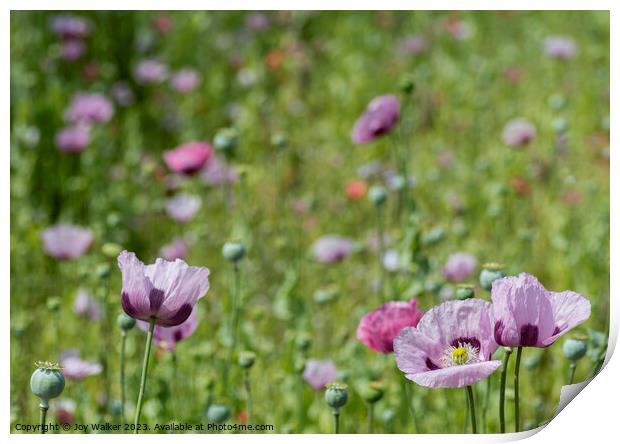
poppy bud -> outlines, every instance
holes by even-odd
[[[219,424],[223,423],[229,419],[231,413],[229,407],[219,404],[213,404],[208,407],[207,413],[207,417],[208,421],[214,423]]]
[[[334,409],[334,410],[338,410],[346,404],[348,400],[348,392],[346,384],[332,383],[333,384],[328,384],[325,393],[325,399],[328,405]]]
[[[386,203],[387,197],[387,193],[384,187],[380,186],[373,186],[369,189],[368,194],[369,200],[377,207],[381,206]]]
[[[117,318],[117,323],[120,328],[125,332],[126,332],[132,329],[136,324],[136,320],[133,318],[124,313],[121,313]]]
[[[400,90],[405,94],[411,94],[415,89],[415,85],[413,81],[409,79],[405,79],[401,82],[400,86]]]
[[[505,277],[506,275],[503,271],[503,267],[501,264],[493,263],[487,263],[482,266],[482,270],[479,278],[480,284],[485,290],[490,291],[492,287],[492,283],[497,279]]]
[[[46,305],[47,309],[51,312],[56,312],[60,309],[61,303],[61,302],[60,298],[56,297],[51,297],[46,300]]]
[[[361,384],[358,390],[359,394],[365,402],[372,404],[377,402],[383,397],[384,391],[384,387],[382,383],[378,381],[370,381],[372,382]]]
[[[462,284],[457,286],[456,294],[456,298],[460,300],[464,300],[469,299],[475,297],[474,285],[468,285]]]
[[[46,362],[37,362],[35,366],[39,367],[33,372],[30,382],[32,393],[40,399],[42,407],[47,408],[49,399],[58,397],[62,392],[65,386],[65,379],[60,365],[56,363]]]
[[[584,357],[587,351],[587,345],[584,340],[575,338],[575,339],[566,339],[563,345],[563,350],[564,356],[568,359],[572,361],[576,361]]]
[[[238,242],[228,242],[223,245],[222,252],[224,258],[231,262],[236,263],[244,257],[245,253],[245,249],[244,245]]]
[[[231,154],[235,149],[237,145],[238,134],[236,130],[231,128],[224,128],[219,130],[218,131],[213,139],[213,143],[216,150],[221,152],[227,155]]]

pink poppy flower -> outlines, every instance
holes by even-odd
[[[103,308],[101,305],[93,295],[84,289],[79,289],[76,296],[73,307],[74,312],[80,317],[93,321],[99,320],[103,313]]]
[[[93,235],[91,230],[72,225],[60,224],[46,229],[41,235],[45,250],[47,254],[57,259],[66,260],[76,259],[83,255],[89,248],[93,240]]]
[[[417,308],[417,300],[413,298],[408,301],[391,301],[384,304],[363,316],[357,328],[357,338],[368,347],[377,352],[386,354],[394,352],[393,343],[396,336],[404,327],[415,327],[423,315],[423,311]]]
[[[183,259],[187,256],[189,247],[187,243],[182,239],[177,239],[173,241],[173,242],[162,247],[160,251],[160,256],[164,259],[168,261],[173,261],[177,259]]]
[[[458,300],[444,302],[428,311],[420,320],[416,328],[406,326],[394,339],[394,353],[398,368],[404,373],[407,379],[426,387],[462,387],[469,386],[487,377],[501,365],[500,361],[490,359],[497,346],[492,337],[490,315],[491,303],[478,299],[470,299],[463,301]]]
[[[189,223],[201,206],[201,200],[199,197],[183,193],[179,193],[166,201],[165,207],[166,211],[171,218],[180,223]]]
[[[171,171],[188,175],[194,174],[199,171],[211,160],[214,155],[214,151],[211,145],[206,142],[188,142],[164,153],[164,160]]]
[[[73,61],[81,58],[84,54],[86,50],[86,46],[82,41],[78,40],[68,40],[63,43],[61,49],[61,56],[63,60],[69,61]]]
[[[139,84],[146,85],[151,85],[160,83],[167,79],[168,75],[168,69],[166,65],[155,59],[146,59],[137,64],[134,70],[134,77]]]
[[[95,123],[103,123],[108,121],[112,117],[114,110],[112,102],[103,95],[95,93],[77,93],[73,98],[65,114],[66,120],[72,123],[82,123],[86,124]]]
[[[60,151],[67,153],[79,153],[83,152],[89,143],[90,137],[89,127],[84,125],[76,125],[61,129],[55,136],[55,144]]]
[[[565,60],[574,58],[577,53],[577,46],[575,42],[572,38],[564,36],[550,36],[545,39],[543,45],[544,51],[549,57],[559,59]]]
[[[504,128],[503,133],[503,140],[505,144],[516,148],[525,146],[531,142],[536,137],[536,127],[526,119],[518,118],[508,122]]]
[[[584,322],[589,318],[591,311],[591,304],[585,297],[572,291],[554,292],[546,290],[534,276],[526,273],[522,273],[515,277],[507,277],[495,280],[492,285],[492,297],[493,307],[492,312],[495,341],[500,345],[514,347],[530,346],[543,348],[549,346],[569,330]]]
[[[453,254],[449,257],[447,262],[442,271],[444,276],[451,281],[456,282],[460,282],[466,279],[475,271],[477,264],[476,258],[472,254],[461,252]]]
[[[328,235],[319,239],[313,244],[312,249],[314,255],[317,261],[325,263],[335,263],[343,260],[352,254],[354,246],[353,242],[349,239],[344,237],[333,235]]]
[[[314,390],[322,390],[326,385],[335,381],[337,377],[337,369],[334,363],[330,360],[318,360],[312,359],[307,361],[303,374],[304,379]]]
[[[179,325],[188,318],[198,300],[205,295],[209,288],[209,269],[205,267],[195,267],[189,266],[181,259],[171,262],[158,258],[154,264],[146,265],[139,260],[134,253],[123,251],[118,258],[118,262],[122,275],[122,286],[121,301],[124,311],[131,317],[148,322],[154,317],[157,325],[167,327]]]
[[[59,362],[63,367],[63,373],[66,378],[70,380],[81,380],[89,376],[100,374],[102,370],[101,364],[94,362],[83,361],[79,356],[79,352],[75,350],[65,350],[60,357]]]
[[[355,123],[352,133],[352,141],[357,144],[363,144],[371,142],[390,131],[398,122],[400,115],[400,106],[397,98],[393,95],[384,95],[375,98],[369,104],[365,112]]]
[[[180,324],[172,327],[155,326],[153,333],[153,339],[158,345],[168,351],[173,351],[176,345],[183,340],[191,336],[197,328],[199,322],[196,316],[194,309],[186,320]],[[138,327],[147,333],[149,329],[149,322],[138,321]]]
[[[195,69],[186,68],[178,71],[174,73],[170,81],[171,87],[176,91],[182,93],[188,93],[194,90],[199,84],[201,79],[200,75]]]

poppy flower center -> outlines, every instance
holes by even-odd
[[[441,361],[443,367],[450,367],[458,365],[462,365],[480,362],[479,351],[477,348],[468,343],[463,343],[459,342],[456,346],[449,346],[444,352]]]

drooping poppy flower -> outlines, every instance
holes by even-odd
[[[166,201],[165,207],[166,211],[171,218],[180,223],[187,223],[193,218],[201,206],[201,199],[197,196],[191,195],[184,193],[180,193]]]
[[[148,322],[153,317],[157,325],[168,327],[181,324],[189,317],[198,299],[204,296],[209,288],[209,269],[205,267],[196,267],[190,266],[180,259],[172,262],[158,258],[154,264],[146,265],[139,260],[134,253],[123,251],[118,258],[118,263],[122,273],[122,288],[121,301],[124,311],[131,317]]]
[[[447,301],[429,310],[420,320],[417,327],[405,327],[394,339],[394,354],[398,367],[407,378],[420,385],[427,387],[462,387],[469,386],[487,377],[501,365],[501,361],[491,360],[491,356],[497,347],[492,335],[490,315],[491,303],[478,299]]]
[[[517,118],[508,122],[504,128],[503,135],[503,140],[505,144],[515,148],[519,148],[527,145],[536,137],[536,129],[532,123],[525,119]]]
[[[584,322],[589,318],[591,311],[591,304],[585,297],[572,291],[554,292],[546,290],[536,277],[526,273],[522,273],[515,277],[511,276],[495,280],[492,285],[492,299],[493,303],[492,314],[494,338],[499,345],[514,347],[547,347],[572,328]]]
[[[314,390],[322,390],[326,385],[335,381],[337,377],[337,369],[332,360],[320,360],[312,359],[307,361],[303,374],[304,379]]]
[[[317,261],[325,263],[335,263],[343,260],[352,254],[354,247],[354,243],[349,239],[341,236],[329,235],[319,239],[313,244],[312,249],[314,255]]]
[[[352,141],[357,144],[363,144],[371,142],[390,131],[398,122],[400,115],[400,106],[397,98],[393,95],[384,95],[375,98],[369,104],[365,112],[355,123],[352,133]]]
[[[194,174],[201,170],[214,155],[214,151],[211,145],[206,142],[188,142],[164,153],[164,160],[171,171],[188,175]]]
[[[404,327],[416,327],[424,312],[417,307],[417,300],[414,298],[408,301],[392,301],[385,303],[376,309],[368,313],[362,317],[358,326],[356,335],[359,340],[371,349],[377,352],[386,354],[393,352],[394,348],[393,343],[396,336]]]
[[[45,251],[51,256],[57,259],[66,260],[76,259],[83,255],[89,248],[93,240],[92,230],[72,225],[63,224],[59,224],[44,230],[41,236],[43,241]]]
[[[195,313],[195,308],[183,323],[171,327],[155,326],[153,333],[153,340],[161,347],[168,351],[172,351],[178,343],[192,335],[198,327],[198,320]],[[147,333],[149,329],[149,323],[144,321],[138,321],[138,327]]]
[[[66,378],[72,380],[81,380],[87,377],[101,373],[103,367],[98,363],[85,361],[81,359],[77,350],[70,349],[63,352],[60,357],[59,362],[63,367],[63,373]]]
[[[448,260],[442,271],[444,276],[451,281],[456,282],[460,282],[466,279],[475,271],[477,264],[476,258],[471,254],[462,252],[458,252],[451,255]]]

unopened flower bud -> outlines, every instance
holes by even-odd
[[[584,357],[587,351],[587,345],[586,341],[579,338],[570,338],[566,339],[563,345],[563,352],[565,357],[570,360],[576,361]]]
[[[223,128],[218,131],[215,136],[213,140],[214,145],[215,149],[227,155],[231,154],[235,149],[237,145],[238,135],[236,130],[231,128]]]
[[[136,324],[136,320],[128,315],[124,313],[121,313],[117,318],[117,323],[120,328],[125,332],[126,332],[132,329]]]
[[[410,94],[415,90],[415,86],[414,82],[410,79],[406,79],[401,82],[400,87],[401,91],[406,94]]]
[[[224,244],[222,249],[222,253],[225,259],[229,260],[228,261],[236,263],[244,257],[245,253],[245,249],[244,245],[238,242],[228,242]]]
[[[361,384],[358,390],[359,394],[365,402],[373,404],[379,401],[383,397],[384,391],[384,387],[382,383],[378,381],[373,381]]]
[[[242,351],[239,355],[238,363],[241,367],[245,369],[249,369],[254,365],[255,361],[255,353],[254,353],[250,351]]]
[[[48,310],[52,312],[56,312],[60,309],[61,303],[61,302],[60,298],[56,297],[49,297],[46,301],[46,306]]]
[[[347,386],[343,384],[337,383],[331,383],[333,384],[328,384],[325,393],[325,399],[327,404],[335,410],[337,410],[344,406],[347,402],[348,398],[348,393]]]
[[[58,364],[49,362],[37,362],[36,365],[38,367],[32,374],[30,382],[32,392],[41,400],[41,406],[47,408],[50,399],[58,397],[63,391],[65,384],[65,379],[62,371],[62,367]]]
[[[208,421],[213,423],[220,424],[226,422],[230,417],[230,410],[227,406],[219,404],[213,404],[208,407],[207,413],[207,417]]]
[[[470,285],[462,284],[457,286],[456,293],[456,298],[460,300],[464,300],[469,299],[475,297],[474,285]]]
[[[492,283],[497,279],[505,277],[506,275],[503,271],[503,267],[501,264],[493,263],[487,263],[482,266],[482,270],[479,278],[480,284],[485,290],[490,291],[492,287]]]
[[[387,197],[387,193],[384,187],[380,186],[372,186],[368,192],[368,197],[371,202],[376,206],[381,206],[386,203]]]

